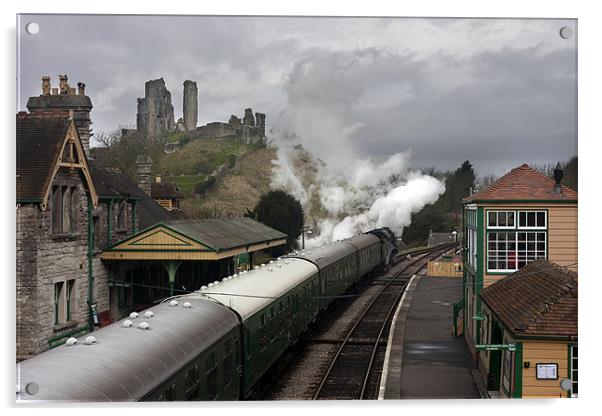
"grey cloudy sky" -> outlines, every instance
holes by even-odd
[[[303,123],[320,125],[316,118],[335,117],[338,126],[350,126],[349,143],[357,154],[378,158],[412,148],[414,165],[453,168],[469,158],[481,174],[500,174],[524,162],[543,163],[564,160],[577,153],[576,35],[567,40],[559,36],[560,27],[568,26],[576,33],[576,20],[347,18],[140,16],[26,15],[20,19],[19,72],[19,109],[24,111],[27,97],[40,94],[41,75],[50,75],[54,86],[58,85],[58,74],[68,74],[71,85],[84,81],[95,106],[92,114],[95,133],[136,123],[136,98],[144,95],[144,81],[163,76],[172,95],[177,120],[182,110],[182,82],[188,78],[197,81],[199,92],[199,125],[214,121],[226,121],[232,113],[240,115],[246,106],[267,114],[268,127],[281,127],[286,113],[297,112],[308,117],[295,124],[298,130]],[[33,20],[41,26],[38,35],[25,35],[24,26]]]

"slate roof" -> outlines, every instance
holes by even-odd
[[[151,185],[151,194],[152,198],[158,199],[171,198],[178,199],[182,199],[184,196],[180,190],[175,183],[153,182]]]
[[[208,245],[217,250],[225,250],[243,246],[287,238],[287,235],[264,224],[247,217],[236,219],[216,219],[194,220],[171,221],[166,223],[171,228],[200,242]]]
[[[107,167],[93,159],[88,159],[94,185],[99,197],[117,197],[135,198],[139,200],[137,203],[137,214],[139,225],[139,229],[144,229],[160,222],[187,218],[187,216],[181,212],[169,212],[162,207],[152,198],[141,189],[126,175],[117,169]]]
[[[578,278],[576,273],[546,260],[539,260],[528,264],[518,271],[482,290],[480,295],[483,301],[489,308],[516,337],[531,337],[573,339],[577,337],[578,321]]]
[[[29,113],[21,112],[16,115],[16,195],[17,201],[32,200],[42,200],[49,183],[64,141],[71,123],[68,112],[58,112]]]
[[[577,192],[565,186],[562,186],[562,194],[556,194],[554,190],[555,182],[553,179],[538,171],[529,167],[526,163],[513,169],[508,173],[482,190],[464,198],[464,202],[476,202],[482,200],[502,200],[506,201],[515,200],[560,200],[573,201],[577,202],[578,196]]]

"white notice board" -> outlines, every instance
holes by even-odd
[[[536,366],[536,379],[550,380],[554,380],[558,379],[558,364],[554,363],[537,363]]]

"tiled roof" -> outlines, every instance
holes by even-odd
[[[17,177],[16,188],[16,197],[18,201],[43,199],[50,180],[64,141],[71,123],[68,112],[47,112],[34,114],[21,112],[17,114],[16,123],[16,173]]]
[[[480,295],[483,301],[490,309],[515,336],[540,337],[558,337],[563,338],[576,337],[578,326],[577,320],[578,304],[578,279],[576,273],[546,260],[539,260],[528,264],[520,270],[482,290]]]
[[[187,218],[186,215],[180,212],[169,212],[162,207],[152,198],[141,189],[126,175],[117,169],[107,167],[93,159],[88,159],[95,189],[100,197],[132,197],[138,199],[137,208],[137,215],[140,229],[144,229],[160,222]]]
[[[175,221],[166,223],[168,226],[183,234],[208,245],[218,250],[222,250],[286,238],[287,235],[253,219],[246,217],[237,219],[215,219],[195,220]]]
[[[153,182],[151,185],[151,196],[156,199],[171,198],[180,199],[184,197],[184,196],[175,183]]]
[[[555,194],[555,181],[551,178],[536,170],[531,168],[526,164],[524,164],[515,168],[484,189],[464,199],[464,202],[475,202],[483,200],[556,200],[577,201],[578,197],[576,192],[566,186],[562,186],[562,194]]]

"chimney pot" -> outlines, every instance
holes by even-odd
[[[563,176],[564,172],[560,164],[560,162],[558,162],[555,169],[554,170],[554,174],[555,185],[554,190],[555,194],[559,195],[562,194],[562,190],[561,183]]]
[[[85,95],[85,87],[86,87],[85,83],[80,82],[79,81],[77,85],[78,89],[78,95]]]
[[[68,76],[66,74],[64,75],[59,75],[59,86],[60,94],[69,94]]]
[[[51,87],[51,81],[50,76],[43,76],[42,79],[42,95],[50,95]]]

